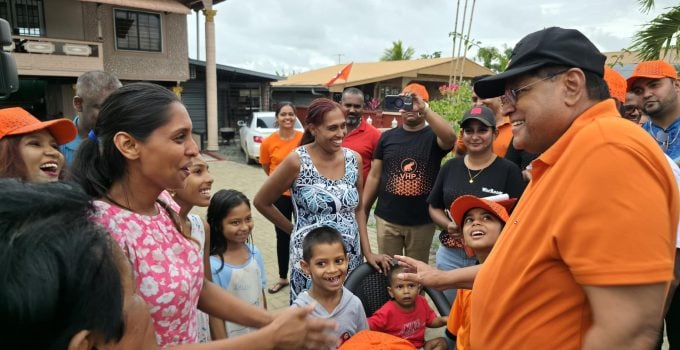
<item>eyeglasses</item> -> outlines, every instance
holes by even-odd
[[[641,113],[638,107],[632,105],[628,105],[623,107],[624,109],[623,117],[626,119],[636,122],[640,121]]]
[[[503,96],[501,96],[501,104],[504,106],[515,106],[519,97],[520,93],[532,86],[540,82],[548,80],[553,78],[559,75],[567,72],[569,70],[565,70],[547,76],[547,77],[531,82],[525,85],[515,89],[506,89]]]

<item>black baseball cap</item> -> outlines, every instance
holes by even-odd
[[[606,56],[601,53],[590,40],[577,30],[557,27],[551,27],[527,35],[517,43],[512,52],[508,66],[504,72],[481,80],[474,84],[474,92],[481,98],[489,98],[504,95],[506,80],[518,76],[548,65],[560,65],[579,68],[596,74],[603,78]]]
[[[495,115],[491,109],[482,105],[481,107],[474,107],[469,110],[464,114],[463,118],[460,123],[461,127],[467,121],[473,119],[478,120],[488,127],[495,127],[496,125]]]

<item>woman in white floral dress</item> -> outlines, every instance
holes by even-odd
[[[309,105],[305,132],[302,137],[301,146],[295,149],[271,175],[254,198],[254,206],[276,226],[291,233],[290,250],[291,276],[290,288],[291,292],[290,301],[295,300],[297,294],[309,288],[311,281],[302,271],[299,262],[302,257],[302,240],[311,229],[322,226],[331,226],[341,233],[347,250],[349,263],[349,272],[361,264],[364,258],[377,269],[386,271],[390,258],[386,256],[372,253],[368,239],[365,213],[359,211],[362,191],[361,158],[355,151],[341,147],[341,141],[347,134],[344,109],[337,103],[329,99],[321,98],[315,100]],[[294,226],[275,206],[276,194],[291,188],[296,221]]]

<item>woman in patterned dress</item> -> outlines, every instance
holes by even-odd
[[[360,156],[354,151],[341,147],[341,143],[347,132],[344,112],[339,104],[323,97],[314,101],[309,105],[305,130],[300,147],[296,148],[281,164],[276,172],[272,173],[255,196],[253,205],[276,226],[291,233],[290,251],[291,273],[291,289],[290,301],[295,300],[297,294],[309,288],[311,281],[303,272],[299,263],[302,257],[302,240],[309,231],[319,226],[330,226],[339,231],[347,248],[350,272],[363,262],[363,257],[378,270],[384,271],[388,268],[390,257],[372,253],[367,234],[365,214],[359,210],[363,183],[358,169],[362,169]],[[294,226],[274,205],[278,195],[287,189],[291,189],[296,220]]]
[[[199,245],[182,223],[177,213],[179,208],[165,190],[185,187],[193,159],[198,153],[198,148],[191,136],[192,123],[186,110],[176,95],[161,86],[148,83],[133,83],[120,88],[106,99],[97,120],[95,127],[79,147],[74,166],[78,181],[88,194],[95,198],[93,220],[108,231],[121,247],[131,265],[137,287],[137,294],[148,304],[159,347],[197,343],[196,306],[213,316],[262,329],[239,338],[227,339],[205,344],[200,349],[253,349],[278,347],[297,348],[319,348],[334,339],[321,335],[330,325],[326,322],[306,317],[312,309],[301,311],[289,310],[274,318],[262,309],[246,304],[204,278],[203,263]]]

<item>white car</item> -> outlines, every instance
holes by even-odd
[[[275,112],[254,112],[249,121],[238,121],[239,129],[240,146],[243,151],[245,156],[245,160],[247,164],[259,163],[260,145],[264,139],[279,129],[276,124]],[[302,124],[296,118],[295,125],[295,130],[304,131]]]

